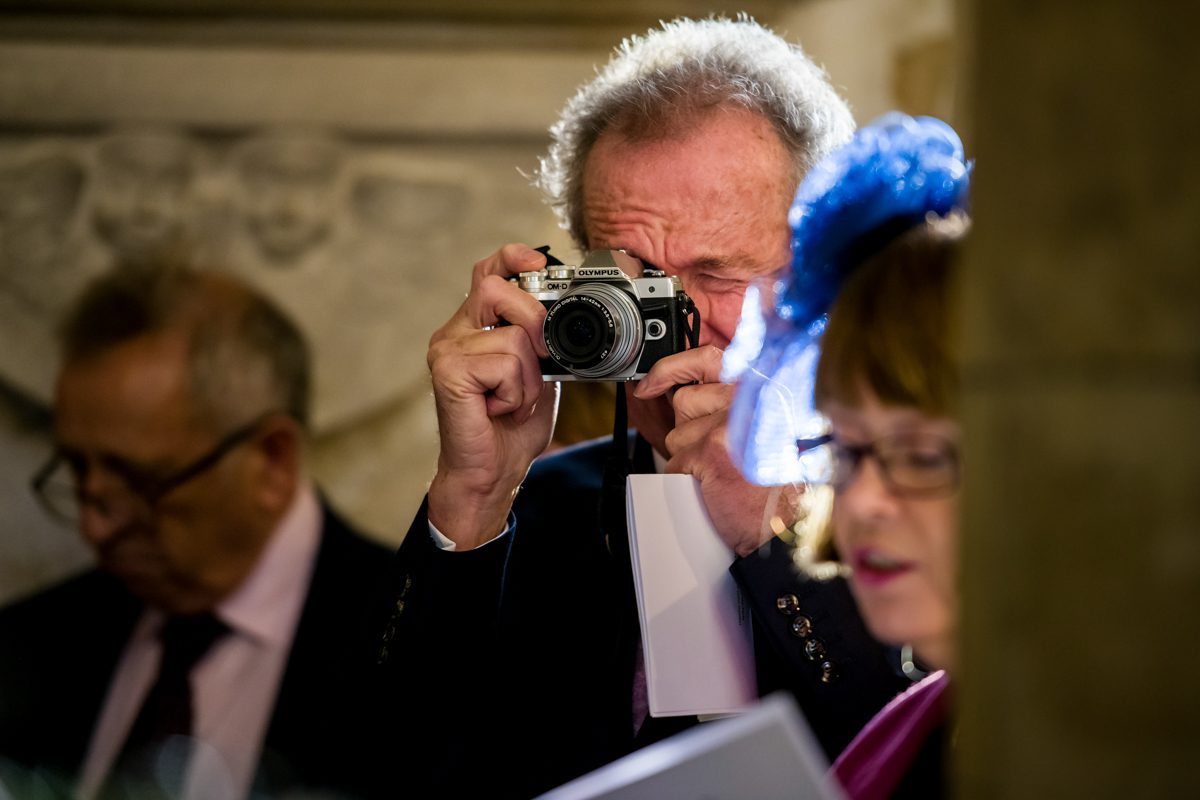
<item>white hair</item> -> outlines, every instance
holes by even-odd
[[[678,126],[717,106],[738,105],[760,114],[772,123],[792,157],[796,183],[815,162],[853,136],[854,124],[849,107],[830,85],[825,74],[796,44],[791,44],[745,15],[732,19],[720,17],[703,20],[680,19],[663,23],[643,36],[631,36],[617,47],[607,65],[567,102],[550,131],[552,142],[534,180],[579,247],[587,247],[582,208],[584,165],[593,146],[603,131],[613,127],[628,135],[649,139],[678,135]]]

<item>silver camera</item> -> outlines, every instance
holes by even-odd
[[[603,250],[589,253],[580,266],[554,264],[541,271],[522,273],[517,277],[518,285],[548,308],[542,332],[551,357],[539,360],[544,381],[624,381],[641,379],[660,358],[697,345],[700,321],[697,309],[677,278],[647,266],[622,251]]]

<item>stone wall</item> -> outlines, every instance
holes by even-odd
[[[49,453],[49,401],[55,366],[51,322],[81,283],[117,258],[134,259],[182,241],[214,267],[235,270],[264,287],[297,317],[313,341],[317,368],[312,468],[323,489],[353,519],[388,542],[402,537],[434,468],[437,438],[424,358],[428,335],[459,303],[471,264],[507,241],[527,241],[573,256],[569,242],[528,182],[557,108],[621,37],[681,11],[704,15],[708,9],[682,0],[571,5],[555,16],[532,0],[438,16],[434,3],[396,3],[407,12],[390,19],[363,21],[364,4],[347,4],[344,17],[226,20],[187,14],[205,3],[180,4],[174,13],[137,14],[155,4],[111,3],[131,16],[8,16],[0,33],[0,447],[0,506],[6,510],[0,553],[0,603],[86,564],[87,555],[72,531],[56,528],[37,510],[27,480]],[[759,1],[749,11],[800,40],[848,95],[861,122],[890,107],[947,114],[952,75],[939,67],[949,40],[949,0]],[[602,413],[586,426],[563,425],[578,437],[605,427]],[[597,403],[590,394],[579,394],[579,406]]]

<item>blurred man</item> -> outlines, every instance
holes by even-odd
[[[601,507],[607,450],[603,444],[572,449],[529,466],[551,439],[558,385],[541,381],[543,305],[505,278],[544,266],[543,253],[512,243],[475,265],[470,294],[459,310],[432,338],[429,354],[442,443],[437,473],[397,561],[397,593],[405,592],[378,648],[385,678],[394,641],[424,641],[423,651],[441,656],[423,679],[440,679],[443,725],[435,731],[443,746],[432,754],[445,785],[481,780],[491,794],[531,795],[674,731],[687,722],[646,719],[643,673],[621,499]],[[700,347],[664,358],[640,384],[627,384],[633,470],[687,473],[697,477],[710,518],[739,559],[739,576],[762,572],[767,592],[796,583],[786,549],[772,545],[765,559],[757,551],[772,535],[763,520],[795,521],[790,502],[775,508],[776,492],[744,482],[725,452],[724,433],[732,388],[719,383],[720,355],[733,336],[747,284],[774,275],[790,263],[787,211],[800,176],[822,155],[851,136],[850,112],[805,53],[749,20],[678,21],[625,43],[605,69],[570,100],[552,130],[553,142],[539,181],[582,250],[620,249],[679,278],[701,314]],[[879,646],[866,634],[842,582],[810,583],[779,598],[781,610],[800,611],[813,625],[789,642],[762,641],[758,656],[760,691],[785,685],[794,692],[827,753],[835,754],[902,685]],[[814,631],[820,637],[801,670],[774,667],[803,652]],[[618,467],[614,484],[623,496],[625,478]],[[474,771],[454,768],[465,759],[477,765]]]
[[[305,472],[303,447],[309,400],[309,352],[297,328],[267,300],[228,277],[159,265],[120,269],[91,284],[62,326],[63,364],[57,384],[53,457],[33,480],[47,511],[75,524],[97,556],[97,569],[0,611],[0,764],[7,760],[17,797],[49,790],[89,797],[246,797],[252,792],[338,784],[328,756],[332,720],[345,704],[344,658],[355,650],[369,593],[390,554],[352,530],[322,502]]]

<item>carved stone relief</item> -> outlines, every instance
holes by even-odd
[[[449,315],[464,292],[464,273],[479,254],[463,248],[463,233],[474,212],[475,177],[461,158],[414,156],[385,145],[346,142],[331,133],[297,128],[260,131],[232,139],[207,138],[183,128],[116,128],[94,137],[5,143],[0,160],[0,337],[16,346],[0,350],[0,377],[36,400],[49,403],[55,366],[52,328],[65,305],[87,280],[111,264],[144,261],[165,253],[182,252],[206,267],[229,270],[260,286],[293,314],[312,341],[316,363],[315,427],[318,433],[344,426],[403,395],[424,378],[424,345],[432,329]],[[459,272],[438,265],[460,264]]]

